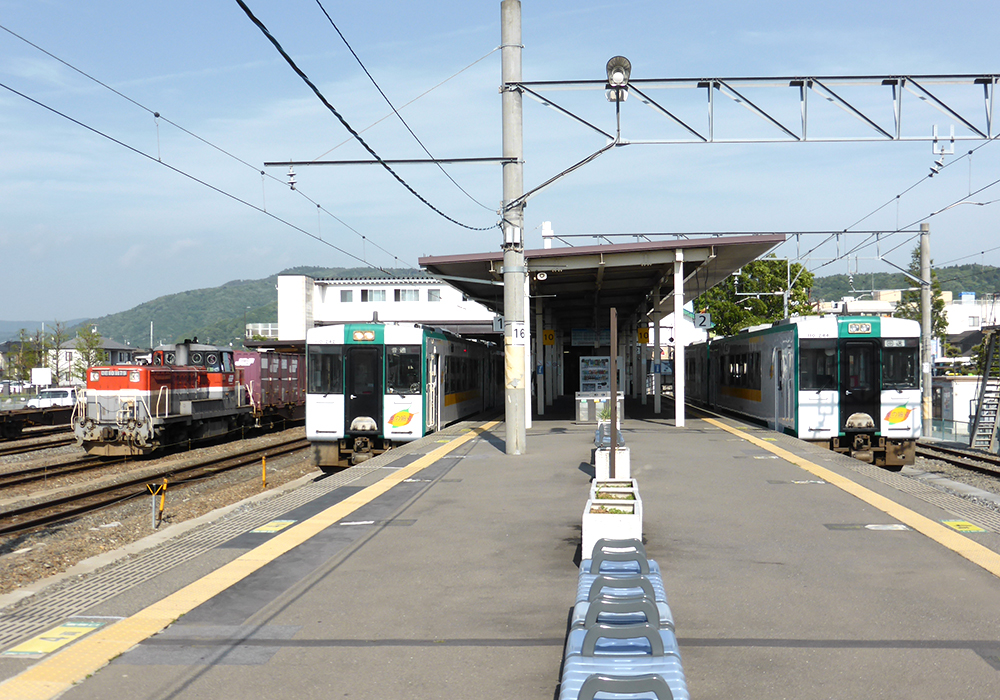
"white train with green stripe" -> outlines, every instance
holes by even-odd
[[[824,315],[797,317],[686,348],[686,399],[693,404],[739,414],[774,429],[894,470],[914,462],[915,446],[921,430],[921,386],[920,327],[916,321],[889,317]]]
[[[314,462],[325,470],[357,464],[402,443],[416,440],[453,422],[494,407],[502,390],[502,367],[492,344],[466,339],[443,330],[412,323],[340,323],[307,330],[306,346],[308,379],[306,402],[306,436],[313,446]]]

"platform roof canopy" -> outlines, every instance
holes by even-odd
[[[660,310],[664,316],[673,311],[674,263],[679,250],[683,253],[684,303],[691,301],[746,264],[764,255],[786,239],[784,233],[730,236],[712,235],[701,238],[526,250],[524,254],[533,306],[539,299],[544,309],[552,312],[552,327],[565,331],[577,328],[608,328],[611,307],[616,307],[620,325],[644,321],[653,309],[657,288],[660,294]],[[470,298],[503,315],[503,252],[422,257],[418,263],[431,274],[455,286]]]

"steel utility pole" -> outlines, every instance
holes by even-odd
[[[528,402],[525,386],[525,351],[526,338],[524,298],[525,273],[523,239],[523,201],[507,209],[509,203],[521,197],[523,189],[522,94],[518,85],[522,78],[521,14],[521,0],[502,0],[501,5],[502,110],[502,148],[504,158],[511,158],[503,164],[503,236],[505,399],[505,417],[506,453],[511,456],[526,453],[526,413]]]
[[[932,357],[931,352],[932,330],[932,297],[929,234],[930,225],[922,222],[920,238],[921,320],[922,394],[922,435],[926,437],[930,436],[932,432]]]

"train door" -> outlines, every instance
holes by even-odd
[[[438,390],[440,386],[440,370],[439,365],[440,357],[437,353],[428,352],[426,359],[426,374],[425,411],[427,432],[433,432],[439,428],[440,414],[438,408]]]
[[[781,347],[775,347],[772,351],[772,370],[774,401],[774,428],[780,431],[783,399],[785,389],[783,371],[783,357]]]
[[[382,352],[380,347],[357,346],[346,348],[345,371],[345,427],[350,434],[359,432],[358,427],[352,428],[352,424],[357,418],[366,417],[374,421],[377,427],[376,431],[361,428],[360,432],[377,432],[381,433],[383,391],[382,370]]]
[[[880,384],[879,379],[878,346],[875,341],[845,341],[841,349],[840,428],[843,432],[850,415],[860,413],[866,414],[874,419],[879,413]]]
[[[795,406],[796,391],[794,370],[795,364],[794,350],[788,345],[787,341],[782,341],[780,345],[774,349],[774,393],[775,429],[781,431],[795,434],[796,423]]]

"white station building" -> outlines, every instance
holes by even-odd
[[[493,332],[494,313],[481,304],[466,297],[461,291],[432,277],[318,280],[302,275],[278,276],[278,326],[277,339],[282,342],[304,341],[307,329],[335,323],[371,321],[375,317],[382,322],[409,322],[427,324],[467,335],[482,336]]]

